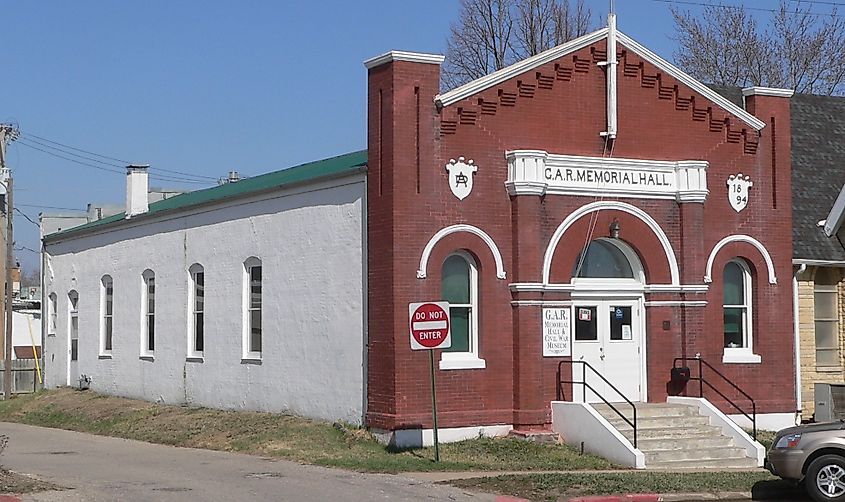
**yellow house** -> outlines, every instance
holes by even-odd
[[[819,383],[845,383],[845,257],[845,231],[842,227],[845,216],[845,111],[845,97],[795,95],[792,100],[792,158],[794,291],[797,316],[795,334],[799,341],[796,356],[800,370],[796,377],[800,418],[805,421],[814,418],[817,402],[824,397],[814,395],[814,384]]]

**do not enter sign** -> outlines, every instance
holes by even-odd
[[[426,302],[422,303],[410,303],[409,308],[409,321],[411,348],[415,350],[445,349],[451,347],[451,335],[448,302]]]

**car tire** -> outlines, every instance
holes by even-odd
[[[816,501],[823,502],[845,502],[845,457],[833,454],[829,454],[821,456],[813,461],[809,466],[806,472],[805,487],[810,496]]]

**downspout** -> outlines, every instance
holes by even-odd
[[[793,275],[793,322],[795,369],[795,388],[796,404],[795,421],[796,425],[800,423],[802,410],[802,388],[800,358],[800,349],[799,304],[798,283],[797,276],[805,272],[807,268],[807,264],[801,264],[797,270]]]

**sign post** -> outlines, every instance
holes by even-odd
[[[434,349],[443,349],[451,347],[451,324],[449,314],[449,302],[443,302],[409,303],[409,323],[411,350],[428,350],[429,354],[433,418],[433,435],[435,451],[435,462],[439,462],[439,450],[434,359]]]

